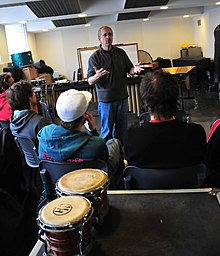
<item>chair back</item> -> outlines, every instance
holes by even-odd
[[[10,127],[10,121],[0,121],[0,127],[6,128]]]
[[[0,187],[10,193],[14,197],[19,200],[20,199],[20,195],[19,190],[20,192],[22,187],[23,188],[24,181],[23,176],[24,170],[23,172],[23,167],[22,165],[24,160],[17,146],[13,136],[9,127],[1,127],[0,125]]]
[[[67,173],[68,173],[75,170],[87,168],[91,168],[103,170],[103,171],[108,172],[108,168],[106,163],[102,160],[97,159],[95,160],[91,160],[80,162],[70,162],[72,163],[66,162],[56,162],[44,160],[40,161],[40,173],[44,188],[45,192],[47,198],[53,198],[55,193],[55,185],[58,179]]]
[[[205,187],[206,173],[206,166],[203,164],[199,164],[193,166],[180,168],[166,169],[156,169],[140,168],[136,166],[127,166],[124,170],[124,179],[125,189],[177,189],[194,188],[198,188]]]
[[[182,109],[181,109],[177,110],[175,117],[177,117],[175,118],[181,121],[186,123],[190,123],[191,122],[191,118],[189,114],[189,113]]]
[[[39,160],[37,151],[36,147],[34,143],[30,138],[26,137],[22,137],[16,136],[15,139],[17,145],[25,160],[28,166],[35,168],[39,167],[40,160]]]
[[[151,55],[147,51],[143,50],[138,50],[139,62],[143,63],[141,64],[146,63],[152,63],[153,61],[153,59]]]
[[[189,113],[188,113],[184,110],[181,109],[176,111],[175,118],[183,122],[188,123],[190,122],[190,117]],[[146,125],[144,124],[150,121],[150,114],[149,112],[146,112],[142,113],[139,117],[139,125],[141,126]]]
[[[38,102],[40,102],[40,106],[41,106],[44,117],[48,119],[50,121],[48,122],[54,123],[54,120],[51,114],[48,106],[45,102],[41,101]]]

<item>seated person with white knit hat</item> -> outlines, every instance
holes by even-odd
[[[94,119],[92,115],[87,110],[92,97],[92,93],[85,91],[80,91],[71,89],[62,93],[61,93],[56,102],[56,110],[61,121],[60,125],[52,124],[42,128],[38,134],[39,146],[38,150],[39,152],[39,158],[42,160],[65,162],[74,162],[95,159],[101,159],[108,163],[108,166],[112,167],[115,174],[120,168],[121,161],[120,156],[120,144],[115,138],[109,143],[105,143],[104,139],[101,138],[95,128]],[[88,132],[81,131],[83,126],[86,122],[89,129]],[[110,179],[114,174],[110,173]]]

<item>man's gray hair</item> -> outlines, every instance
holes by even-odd
[[[113,33],[112,28],[108,26],[103,26],[99,28],[98,33],[98,38],[101,37],[101,30],[103,29],[107,29],[111,30],[112,34]]]

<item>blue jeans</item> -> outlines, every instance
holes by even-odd
[[[128,99],[124,99],[122,100],[111,102],[99,102],[98,105],[98,110],[101,121],[101,137],[105,139],[105,141],[106,141],[113,138],[119,139],[123,145],[123,140],[125,131],[127,130],[128,124],[127,116],[128,108]]]

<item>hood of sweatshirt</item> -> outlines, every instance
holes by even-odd
[[[23,128],[29,121],[33,116],[37,114],[37,113],[31,110],[27,109],[20,111],[19,110],[15,110],[13,116],[11,118],[11,125],[10,123],[11,129],[15,132],[19,134],[20,132]]]
[[[64,161],[72,156],[79,150],[89,141],[91,137],[89,134],[79,131],[74,131],[74,133],[70,133],[70,131],[65,129],[62,126],[58,125],[52,124],[42,128],[38,134],[39,146],[38,151],[39,149],[39,155],[40,159],[47,159],[49,158],[54,161]]]

